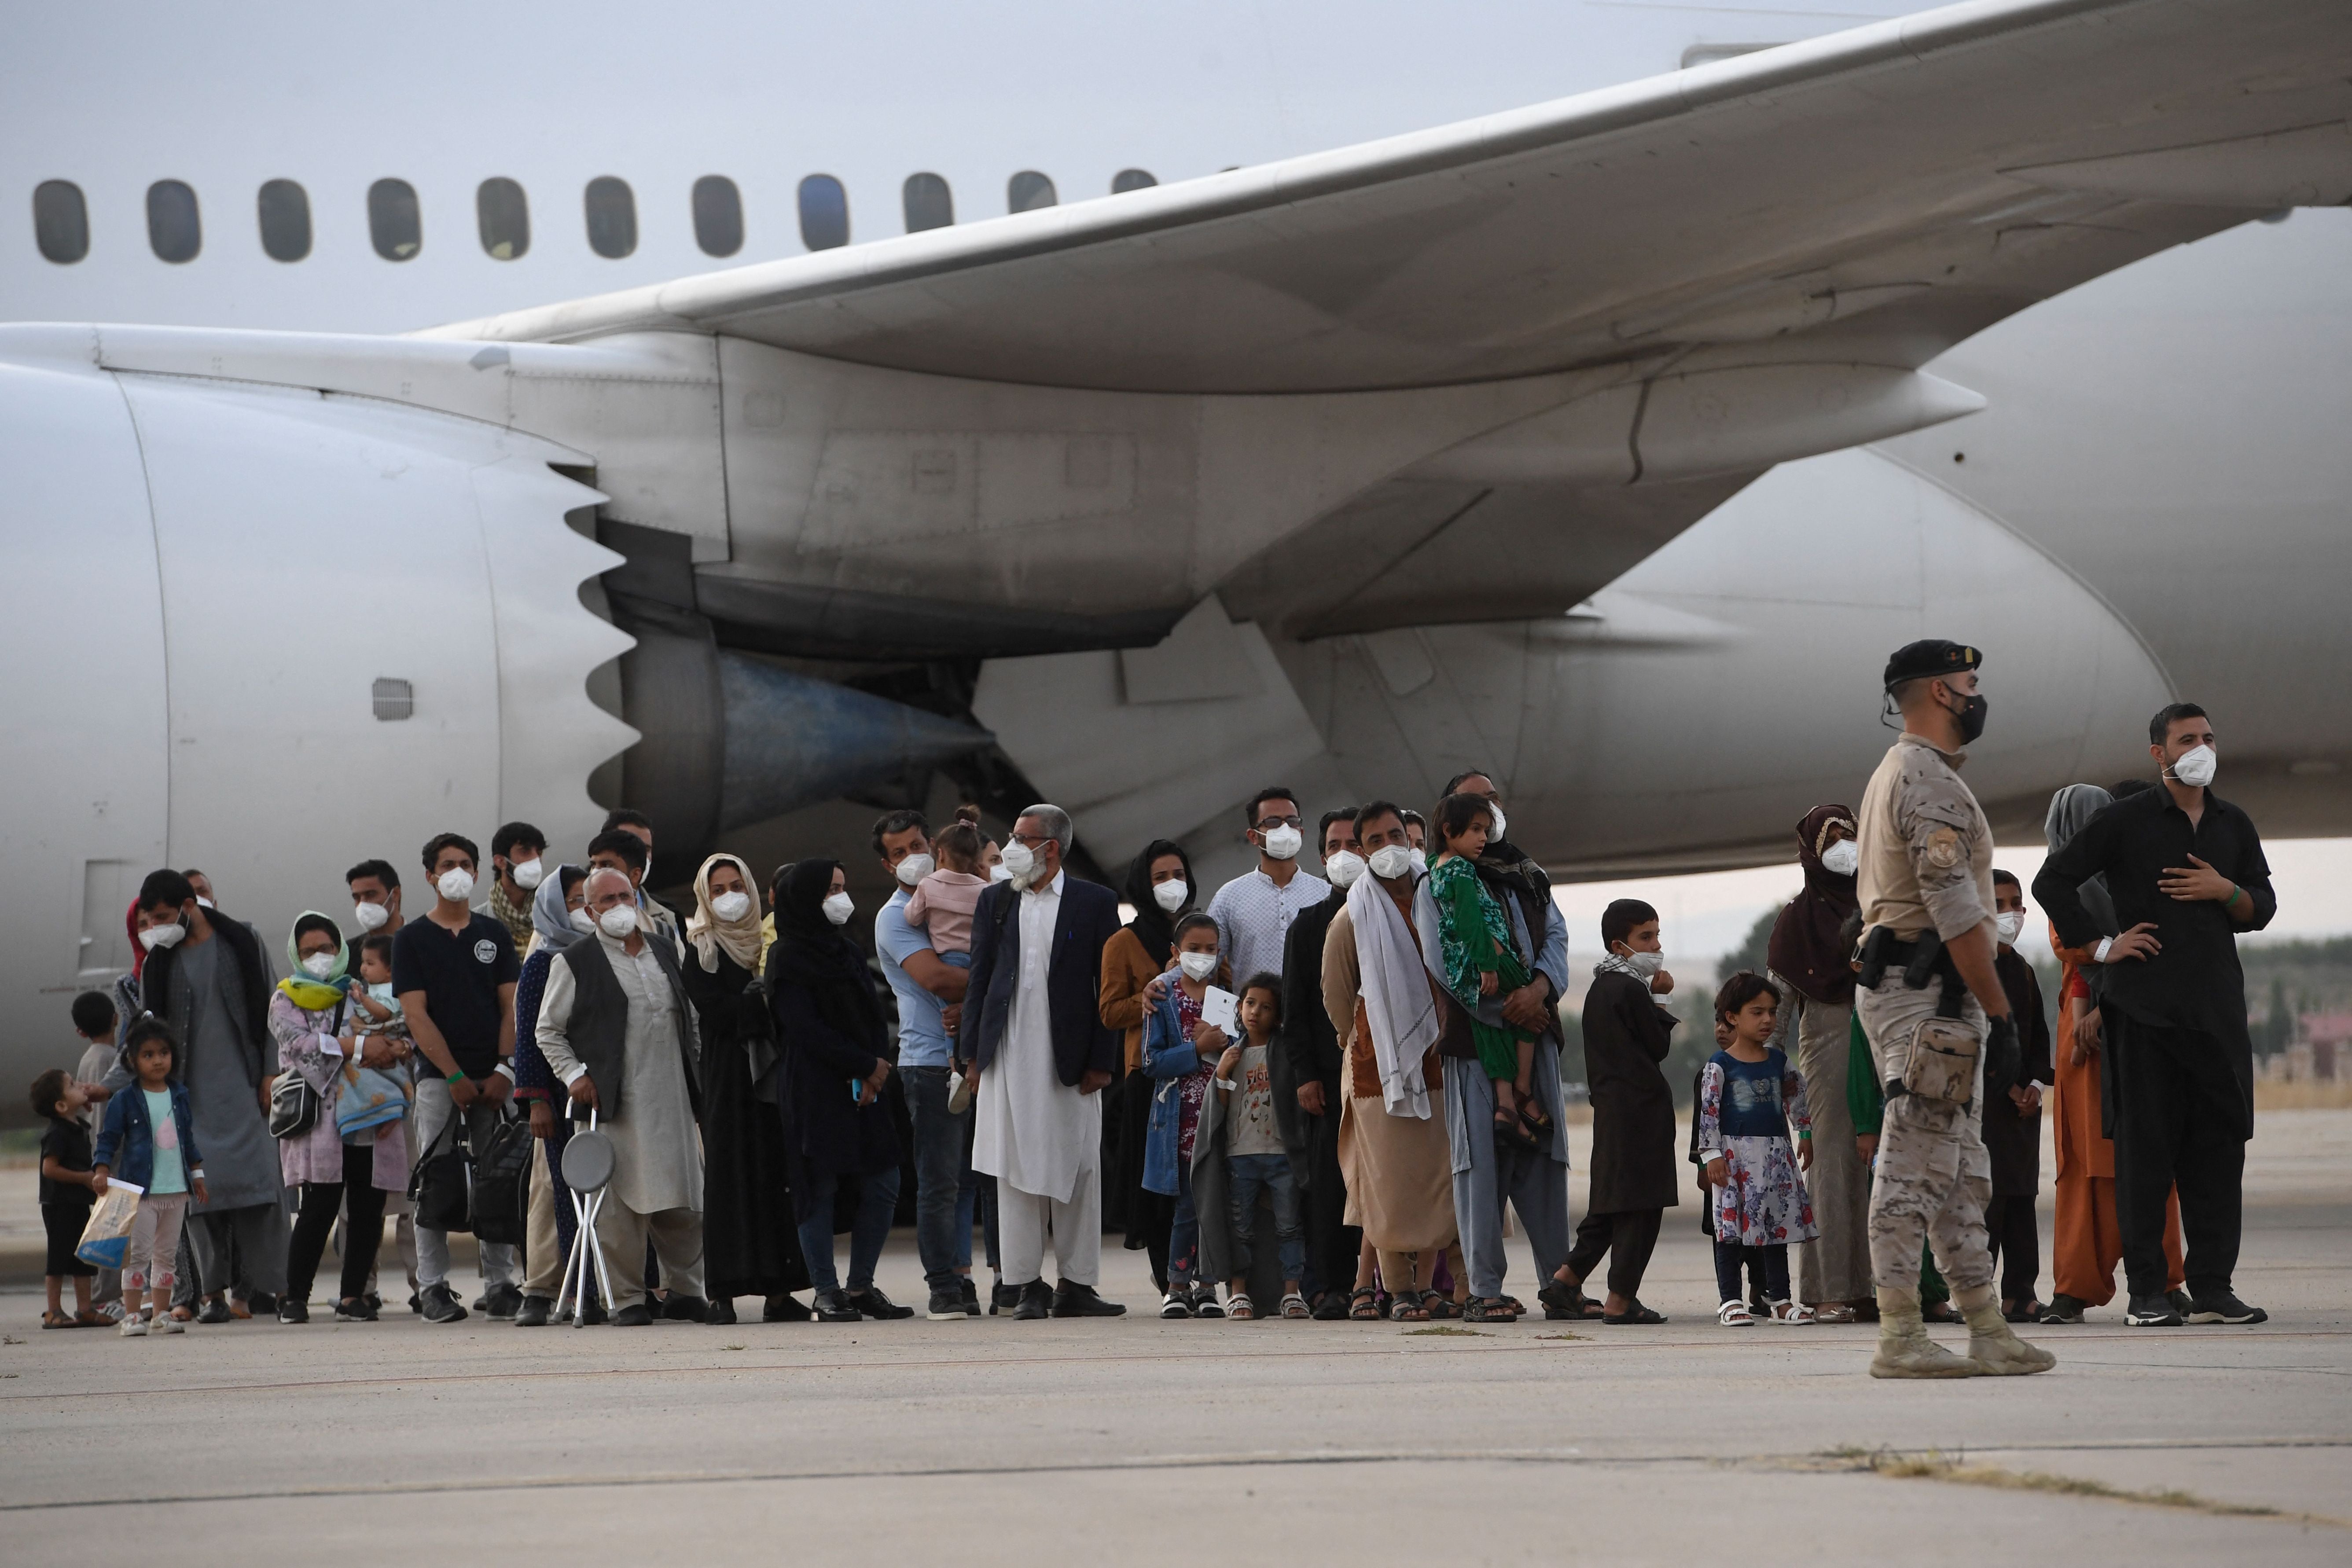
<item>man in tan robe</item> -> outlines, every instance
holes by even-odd
[[[1348,905],[1334,916],[1322,954],[1325,1010],[1344,1044],[1343,1089],[1337,1152],[1348,1193],[1345,1224],[1359,1226],[1379,1258],[1381,1278],[1394,1298],[1391,1315],[1404,1321],[1428,1316],[1415,1292],[1455,1236],[1451,1150],[1444,1121],[1438,1049],[1445,1001],[1423,962],[1411,910],[1414,895],[1425,874],[1412,860],[1401,811],[1387,802],[1366,805],[1357,818],[1360,844],[1373,869],[1350,890]]]

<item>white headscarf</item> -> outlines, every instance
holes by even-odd
[[[1442,1019],[1413,932],[1380,879],[1367,874],[1348,889],[1347,905],[1353,924],[1360,970],[1360,988],[1381,1079],[1384,1108],[1389,1114],[1427,1121],[1432,1112],[1423,1058],[1442,1033]]]
[[[685,931],[706,973],[718,972],[718,954],[722,949],[732,961],[757,975],[763,942],[760,893],[748,864],[733,854],[720,853],[709,856],[694,878],[695,910],[688,919]],[[732,921],[721,921],[713,911],[709,880],[712,870],[722,864],[734,867],[741,877],[750,901],[746,913]]]

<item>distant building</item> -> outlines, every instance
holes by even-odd
[[[2297,1020],[2295,1040],[2264,1062],[2263,1077],[2284,1082],[2334,1082],[2339,1078],[2339,1064],[2347,1048],[2352,1047],[2352,1013],[2305,1014]]]

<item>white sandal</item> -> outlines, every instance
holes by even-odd
[[[1255,1321],[1256,1316],[1251,1298],[1245,1292],[1234,1292],[1228,1296],[1225,1305],[1225,1316],[1232,1321]]]
[[[1794,1325],[1812,1324],[1817,1320],[1813,1308],[1801,1302],[1782,1300],[1769,1303],[1770,1316],[1775,1322]]]
[[[1723,1301],[1718,1309],[1717,1319],[1720,1325],[1727,1327],[1753,1326],[1755,1320],[1746,1302],[1740,1299]]]

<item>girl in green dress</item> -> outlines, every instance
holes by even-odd
[[[1436,824],[1442,852],[1432,868],[1429,886],[1438,911],[1443,964],[1447,989],[1468,1015],[1481,1068],[1495,1085],[1495,1137],[1524,1148],[1549,1148],[1551,1122],[1535,1105],[1531,1094],[1534,1036],[1496,1019],[1496,999],[1530,983],[1529,966],[1517,952],[1507,914],[1475,868],[1493,830],[1490,804],[1479,795],[1454,795],[1439,804]]]

